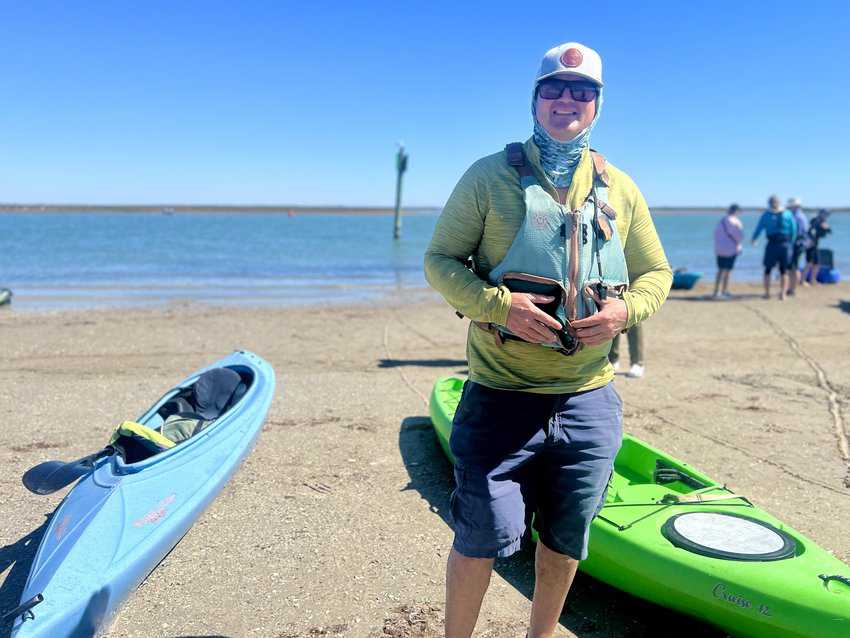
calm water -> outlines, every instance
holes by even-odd
[[[378,216],[249,214],[0,214],[0,286],[14,289],[16,308],[146,304],[185,299],[200,299],[217,303],[292,304],[363,299],[380,296],[393,289],[418,289],[425,286],[421,259],[437,218],[437,213],[405,217],[401,242],[392,241],[392,217]],[[702,272],[712,278],[715,270],[711,235],[718,215],[657,215],[655,221],[672,266]],[[850,217],[835,215],[830,218],[835,232],[822,244],[835,250],[838,269],[850,277]],[[753,248],[747,243],[733,276],[740,280],[759,280],[762,245]],[[755,226],[757,214],[742,215],[748,236]]]

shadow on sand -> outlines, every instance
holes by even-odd
[[[586,574],[578,573],[561,618],[562,625],[583,638],[660,638],[688,636],[688,638],[725,638],[725,633],[698,621],[629,595],[592,578]],[[440,449],[428,417],[410,416],[402,421],[399,433],[399,449],[410,480],[405,489],[417,491],[427,501],[432,512],[440,517],[450,526],[449,496],[454,486],[451,467]],[[533,545],[529,544],[510,558],[496,560],[495,571],[530,600],[533,594],[534,578]]]
[[[837,305],[838,308],[845,313],[846,313],[850,314],[850,301],[844,300],[840,300]]]
[[[41,525],[14,543],[0,547],[0,575],[4,574],[7,569],[11,568],[0,587],[0,614],[3,614],[19,605],[30,569],[40,542],[50,518],[48,515]],[[0,623],[0,638],[7,638],[11,633],[14,619]]]

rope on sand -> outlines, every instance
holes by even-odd
[[[416,394],[423,402],[427,409],[429,403],[428,398],[418,390],[408,378],[402,369],[399,366],[397,369],[402,380],[408,388]],[[385,324],[383,339],[383,343],[386,357],[389,360],[394,359],[389,349],[388,338],[390,322]]]
[[[847,492],[826,483],[800,474],[781,463],[767,458],[755,455],[738,447],[724,440],[696,429],[690,428],[672,420],[658,413],[658,408],[652,408],[639,405],[630,400],[629,405],[639,411],[644,412],[664,423],[695,436],[708,440],[720,446],[776,468],[788,475],[802,482],[820,487],[828,491],[844,496],[850,496]]]
[[[838,393],[829,380],[824,369],[810,356],[802,349],[799,343],[780,325],[775,322],[760,310],[745,303],[741,304],[758,316],[773,329],[776,334],[789,344],[792,350],[812,368],[818,380],[818,385],[827,395],[829,406],[829,411],[833,418],[834,430],[840,455],[848,466],[844,481],[845,487],[850,487],[850,446],[844,424]]]

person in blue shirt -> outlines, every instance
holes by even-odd
[[[793,243],[797,235],[797,225],[791,212],[781,206],[779,196],[771,195],[768,201],[768,209],[764,211],[760,218],[752,237],[753,246],[763,230],[766,234],[768,242],[765,248],[763,263],[764,267],[764,279],[765,299],[770,299],[770,283],[772,270],[778,266],[780,273],[780,286],[779,299],[784,301],[788,284],[788,277],[787,272],[791,263]]]

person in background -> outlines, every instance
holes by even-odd
[[[645,371],[645,367],[643,355],[644,350],[643,329],[641,324],[637,324],[627,331],[628,344],[629,348],[630,366],[627,376],[633,378],[640,378],[644,376]],[[618,334],[613,337],[609,358],[615,372],[619,370],[619,347],[621,334]]]
[[[727,211],[725,216],[719,221],[714,231],[714,244],[718,270],[715,283],[713,298],[730,298],[731,295],[728,290],[729,278],[737,256],[741,253],[743,237],[743,224],[737,216],[740,210],[739,204],[732,204]]]
[[[806,258],[807,264],[801,278],[805,282],[809,282],[813,285],[817,284],[817,271],[815,267],[818,265],[818,259],[819,241],[824,237],[832,232],[828,223],[829,211],[825,209],[821,209],[816,216],[812,218],[808,231],[809,237],[809,242],[806,252]]]
[[[765,299],[770,299],[770,282],[772,270],[777,266],[780,273],[780,286],[779,299],[784,301],[788,282],[787,271],[790,265],[792,243],[796,237],[796,225],[792,213],[781,206],[779,196],[771,195],[768,201],[768,209],[764,211],[760,218],[752,237],[752,244],[755,245],[762,231],[766,234],[768,242],[766,246],[763,260]]]
[[[787,292],[789,296],[795,295],[797,284],[801,281],[799,260],[806,250],[810,242],[810,238],[808,233],[809,227],[809,223],[805,215],[802,210],[802,203],[799,198],[793,197],[787,201],[787,206],[793,215],[796,225],[796,236],[793,244],[789,277],[789,286]]]

